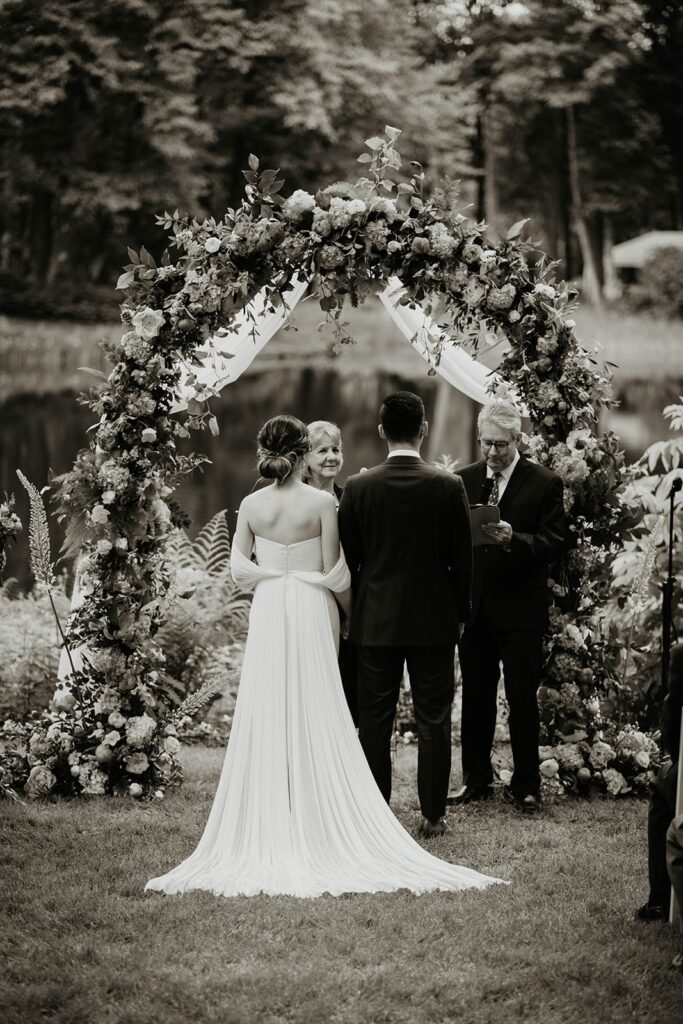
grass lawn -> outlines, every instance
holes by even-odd
[[[127,799],[20,805],[2,803],[1,946],[5,967],[0,978],[0,1018],[7,1024],[53,1021],[62,1024],[183,1024],[187,1022],[335,1024],[387,1024],[394,1022],[485,1024],[517,1020],[532,1024],[639,1022],[674,1024],[683,1015],[683,979],[668,968],[676,940],[666,925],[636,925],[631,913],[645,895],[645,804],[638,802],[567,803],[546,808],[537,819],[525,819],[497,800],[477,809],[451,814],[449,834],[430,845],[438,855],[512,880],[513,885],[485,891],[415,897],[406,893],[308,900],[263,897],[229,900],[199,893],[170,898],[142,892],[146,880],[175,864],[193,849],[208,812],[222,759],[222,750],[193,749],[186,753],[187,784],[163,803],[137,804]],[[398,751],[395,807],[408,829],[416,828],[413,748]]]

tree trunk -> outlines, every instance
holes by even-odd
[[[614,301],[621,296],[623,289],[613,261],[612,250],[614,245],[612,219],[608,213],[604,215],[602,255],[603,267],[604,296],[610,301]]]
[[[45,284],[50,264],[53,244],[52,217],[52,195],[44,189],[36,188],[33,194],[31,206],[29,226],[30,252],[30,262],[34,277],[39,284]]]
[[[476,130],[473,145],[473,162],[477,172],[477,188],[476,211],[476,218],[478,222],[485,220],[485,175],[484,171],[485,159],[485,148],[482,115],[481,113],[477,116],[476,123]]]
[[[500,219],[498,201],[497,172],[497,154],[493,111],[490,105],[486,110],[483,117],[484,194],[484,218],[489,228],[489,235],[499,235],[499,225]]]
[[[599,308],[602,304],[602,296],[599,271],[592,244],[589,228],[584,212],[581,193],[576,130],[575,110],[573,106],[569,106],[566,111],[567,123],[567,136],[568,166],[574,229],[579,243],[583,264],[583,290],[585,297],[590,304]]]

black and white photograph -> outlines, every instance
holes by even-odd
[[[0,986],[2,1024],[625,1024],[678,1024],[683,1018],[683,6],[676,0],[0,0]]]

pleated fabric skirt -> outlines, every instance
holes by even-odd
[[[190,857],[166,874],[147,883],[146,889],[171,894],[203,889],[221,896],[284,895],[312,897],[328,894],[385,892],[406,889],[416,893],[486,887],[501,880],[438,859],[423,849],[401,826],[378,790],[364,756],[346,702],[340,678],[334,634],[336,604],[329,591],[288,574],[259,582],[255,590],[234,720],[216,796],[201,840]]]

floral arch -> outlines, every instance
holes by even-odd
[[[616,689],[617,651],[598,615],[609,584],[599,567],[610,558],[625,518],[617,496],[623,464],[615,436],[596,434],[597,410],[608,403],[608,381],[577,342],[572,321],[566,318],[568,287],[554,282],[551,265],[520,237],[526,222],[518,222],[498,244],[485,240],[485,226],[468,218],[457,205],[457,191],[448,179],[426,197],[422,168],[414,163],[411,179],[396,183],[401,166],[397,129],[386,127],[384,136],[370,139],[359,161],[367,171],[355,184],[339,183],[312,195],[298,189],[286,201],[279,196],[283,182],[250,156],[244,200],[221,220],[189,221],[176,213],[157,218],[171,233],[171,246],[158,265],[146,250],[134,251],[116,287],[125,292],[122,341],[106,349],[113,368],[86,399],[98,418],[89,442],[58,491],[62,520],[85,523],[81,580],[84,601],[74,614],[67,640],[90,653],[81,670],[57,693],[52,709],[34,724],[30,741],[37,753],[29,764],[52,772],[55,792],[158,794],[181,778],[170,708],[158,683],[163,657],[154,642],[170,583],[164,552],[169,533],[185,519],[172,497],[176,483],[205,460],[178,452],[177,442],[199,427],[218,430],[208,400],[232,377],[230,339],[247,333],[255,346],[262,316],[280,315],[304,281],[319,302],[339,344],[350,340],[341,314],[347,300],[354,306],[398,277],[404,290],[389,303],[427,328],[423,346],[432,373],[464,366],[455,337],[473,351],[503,339],[508,347],[497,372],[525,406],[533,427],[528,453],[563,476],[573,532],[565,579],[552,582],[559,604],[553,609],[541,699],[550,785],[562,793],[595,780],[613,792],[646,775],[631,757],[627,733],[603,743],[603,711]],[[262,312],[254,314],[254,297],[259,296]]]

